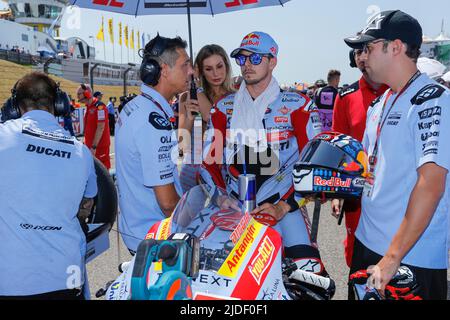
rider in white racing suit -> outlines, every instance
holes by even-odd
[[[236,136],[232,128],[233,116],[236,112],[236,102],[240,93],[230,95],[219,101],[212,111],[204,151],[204,162],[201,172],[201,176],[205,183],[221,187],[238,199],[238,178],[241,173],[256,174],[256,206],[268,204],[274,207],[281,202],[290,207],[289,213],[275,218],[279,221],[274,228],[282,235],[285,256],[294,260],[300,269],[322,275],[326,274],[317,246],[311,242],[310,233],[310,224],[306,207],[300,207],[294,197],[294,190],[292,178],[292,173],[294,166],[299,159],[299,153],[309,140],[321,132],[322,128],[317,108],[311,99],[304,95],[290,92],[283,92],[278,89],[279,93],[277,98],[267,106],[263,121],[267,144],[267,149],[263,152],[239,143],[239,140],[231,139]],[[279,48],[270,36],[261,32],[254,32],[244,38],[240,48],[233,51],[232,56],[237,60],[242,53],[270,54],[275,59]],[[246,83],[250,86],[245,78],[246,68],[257,67],[247,55],[243,59],[244,63],[241,67]],[[245,168],[239,160],[244,151],[246,155]],[[258,161],[252,161],[256,157]]]

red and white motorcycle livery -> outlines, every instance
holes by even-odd
[[[335,290],[334,280],[296,269],[296,264],[284,258],[280,234],[272,228],[257,221],[251,216],[235,210],[221,210],[218,204],[223,202],[224,197],[237,203],[236,199],[231,199],[221,190],[204,185],[200,185],[193,188],[183,196],[171,217],[154,225],[147,234],[146,240],[155,239],[150,246],[157,250],[149,249],[143,254],[138,252],[132,261],[122,265],[123,274],[109,286],[105,299],[112,300],[149,299],[185,299],[208,300],[214,299],[235,300],[324,300],[331,299]],[[187,247],[195,247],[185,251],[182,246],[174,247],[173,254],[164,253],[167,248],[165,240],[169,239],[166,243],[182,238],[187,234],[198,240],[196,245],[191,244]],[[183,273],[172,273],[167,277],[169,265],[173,268],[179,266]]]

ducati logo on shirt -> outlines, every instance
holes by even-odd
[[[149,116],[149,123],[153,125],[156,129],[161,130],[171,131],[171,126],[169,121],[156,112],[152,112]]]

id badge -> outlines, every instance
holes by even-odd
[[[369,172],[366,178],[366,179],[363,192],[364,195],[370,198],[372,195],[375,182],[375,175],[374,175],[376,163],[377,163],[377,158],[373,156],[369,157]]]
[[[372,174],[374,173],[369,173],[366,179],[364,186],[363,194],[368,197],[370,198],[372,196],[375,180],[375,176]]]

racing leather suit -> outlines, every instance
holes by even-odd
[[[325,270],[322,263],[316,245],[311,243],[310,232],[310,224],[306,207],[300,207],[294,198],[294,190],[292,176],[293,167],[299,159],[299,153],[309,140],[321,132],[322,127],[317,108],[311,99],[305,95],[281,91],[277,99],[268,106],[263,122],[266,133],[268,145],[267,152],[271,160],[271,168],[265,168],[258,154],[256,165],[250,164],[246,166],[246,173],[256,174],[256,202],[257,206],[267,203],[276,204],[282,200],[288,203],[292,209],[274,228],[279,232],[283,239],[284,252],[286,257],[294,259],[299,267],[321,275]],[[204,151],[204,161],[201,171],[201,177],[206,183],[226,189],[228,194],[238,198],[239,187],[238,178],[243,171],[243,166],[236,161],[241,148],[230,141],[230,127],[233,110],[235,94],[231,94],[222,99],[212,108],[211,117],[206,135]],[[274,159],[277,163],[276,170],[272,168]],[[245,146],[245,153],[251,151],[249,147]]]
[[[84,119],[85,127],[85,144],[89,149],[93,147],[93,142],[95,138],[97,128],[100,123],[104,123],[105,125],[102,136],[99,141],[95,151],[95,157],[101,161],[109,171],[111,167],[110,156],[110,133],[108,116],[108,112],[106,106],[100,101],[94,98],[93,102],[89,105],[86,106],[86,111]]]

